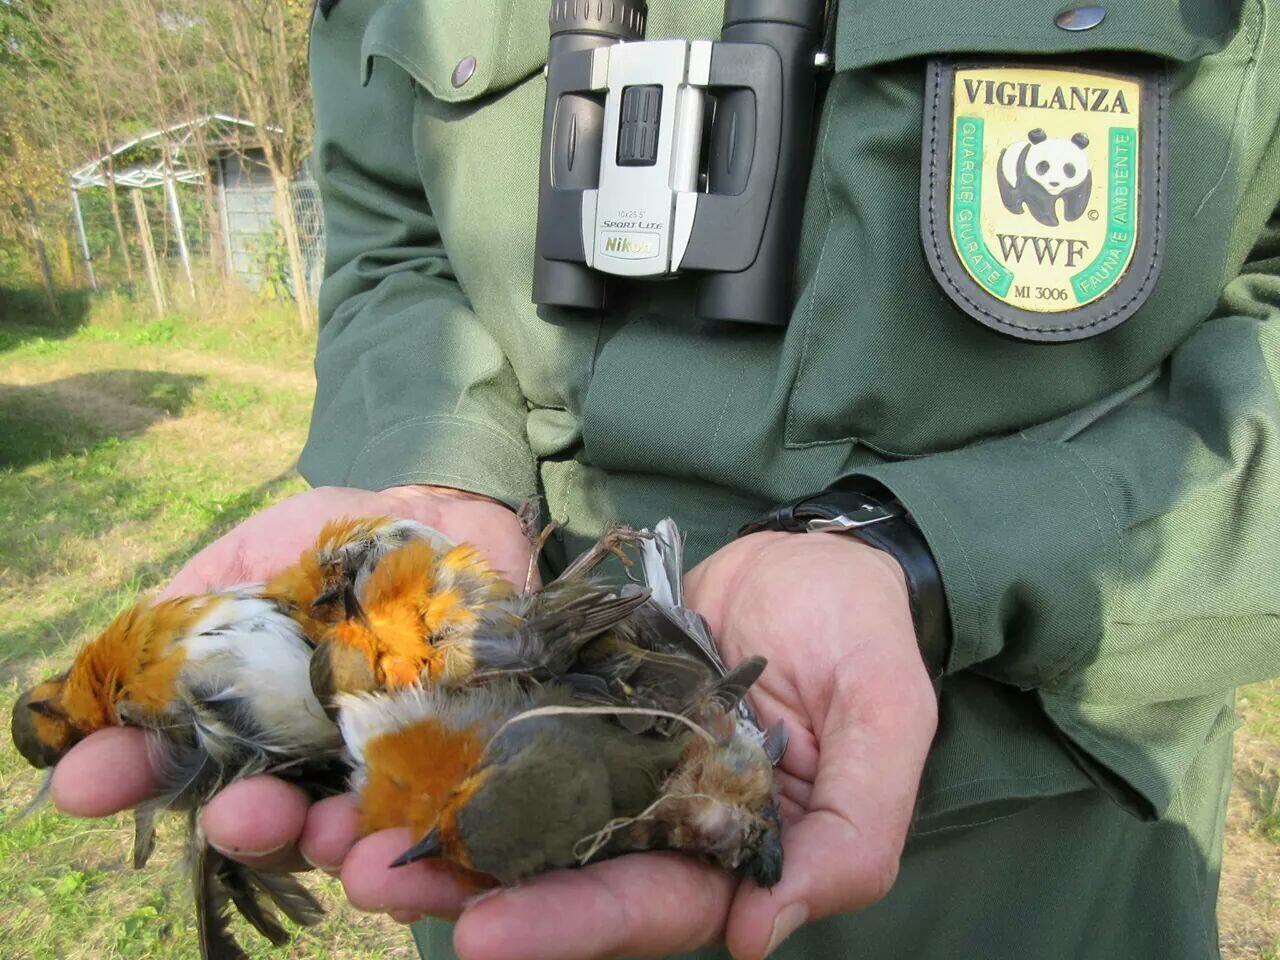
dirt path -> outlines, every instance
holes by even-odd
[[[186,372],[200,374],[213,374],[240,382],[263,386],[294,389],[311,393],[315,387],[315,379],[310,371],[285,370],[265,364],[213,355],[193,350],[180,348],[165,350],[166,370],[173,372]]]

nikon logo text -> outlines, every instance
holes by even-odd
[[[613,234],[604,236],[603,253],[612,257],[627,259],[647,259],[655,257],[659,254],[659,242],[656,234]]]

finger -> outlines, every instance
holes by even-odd
[[[245,548],[242,533],[238,530],[213,542],[193,556],[161,591],[157,599],[200,594],[214,588],[244,582],[253,578],[246,568]]]
[[[392,829],[375,833],[357,842],[347,854],[343,862],[340,875],[348,900],[358,909],[369,912],[395,912],[403,916],[433,916],[451,919],[459,914],[466,900],[482,889],[475,881],[461,876],[439,861],[425,860],[393,868],[389,864],[414,844],[416,839],[408,829]]]
[[[608,958],[680,954],[719,940],[736,880],[729,874],[679,854],[655,853],[624,856],[579,870],[552,872],[521,886],[497,892],[469,905],[455,929],[454,947],[461,960],[604,960]]]
[[[426,501],[421,498],[421,488],[397,488],[395,492],[408,499],[409,513],[456,542],[469,541],[480,550],[502,577],[517,585],[523,585],[527,575],[532,545],[520,531],[515,512],[491,498],[447,488],[432,487]]]
[[[157,601],[165,600],[181,596],[190,596],[206,592],[210,584],[209,579],[204,573],[203,565],[195,562],[200,559],[198,555],[177,573],[171,581],[160,590],[156,597]]]
[[[357,798],[352,793],[322,799],[310,807],[299,843],[300,852],[310,864],[336,876],[349,852],[359,838],[359,818]]]
[[[795,776],[782,769],[775,769],[775,779],[777,783],[781,799],[787,801],[801,809],[808,809],[812,802],[813,786],[811,782],[800,777]]]
[[[473,544],[487,559],[500,576],[509,582],[522,587],[528,575],[531,547],[529,541],[519,534],[512,536],[512,528],[508,525],[501,526],[474,522],[468,525],[468,515],[452,515],[450,520],[443,523],[441,532],[455,540],[464,540]],[[467,504],[493,511],[506,509],[490,504]]]
[[[394,922],[405,925],[411,925],[420,921],[428,918],[429,915],[415,910],[390,910],[388,915]]]
[[[843,674],[836,678],[831,704],[821,736],[821,760],[806,816],[784,828],[783,879],[769,891],[744,883],[732,907],[726,933],[728,947],[736,960],[761,960],[806,921],[863,908],[884,896],[893,884],[910,821],[919,780],[936,721],[936,705],[928,685],[903,682],[913,675],[901,670],[898,683],[881,688],[894,690],[892,699],[857,686],[862,682],[877,683],[875,676],[846,679]]]
[[[309,800],[300,789],[275,777],[260,775],[236,782],[220,792],[201,810],[200,821],[209,844],[225,855],[259,869],[277,871],[306,868],[298,854],[296,844],[306,821]]]
[[[51,788],[52,801],[57,809],[69,815],[85,817],[106,816],[137,805],[157,792],[158,782],[148,760],[143,730],[113,727],[96,732],[74,746],[55,768]]]

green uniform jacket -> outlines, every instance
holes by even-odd
[[[698,322],[691,280],[634,285],[597,316],[536,309],[530,301],[546,47],[547,0],[342,0],[313,28],[312,65],[317,114],[316,161],[329,235],[313,423],[300,468],[310,483],[369,487],[435,482],[516,501],[540,493],[567,533],[556,549],[571,551],[613,519],[645,524],[671,514],[689,531],[692,561],[712,552],[759,510],[854,473],[878,478],[904,501],[930,543],[944,577],[954,634],[934,747],[900,881],[888,900],[863,914],[814,924],[786,944],[780,956],[943,958],[1179,958],[1217,955],[1214,909],[1236,685],[1280,673],[1280,5],[1273,0],[1109,0],[1102,25],[1075,33],[1054,26],[1061,1],[847,0],[840,4],[831,81],[822,106],[795,273],[795,308],[787,329]],[[1152,56],[1165,76],[1162,259],[1142,306],[1119,328],[1076,343],[1041,344],[999,334],[970,317],[932,273],[921,238],[920,190],[930,57],[1037,65],[1085,63],[1121,71]],[[648,38],[719,36],[720,0],[651,0]],[[448,929],[422,934],[445,956]]]

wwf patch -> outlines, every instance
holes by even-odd
[[[1126,321],[1145,302],[1159,273],[1164,225],[1167,91],[1163,74],[1156,68],[1117,71],[1068,65],[1047,58],[1038,64],[930,62],[923,133],[921,232],[926,256],[939,283],[960,308],[987,326],[1022,340],[1075,341],[1100,334]]]

